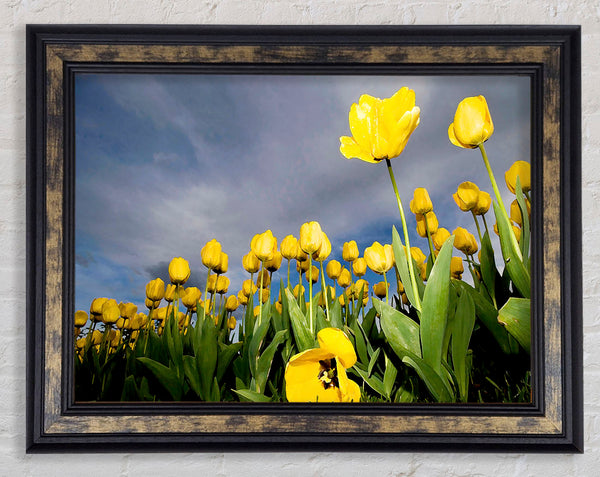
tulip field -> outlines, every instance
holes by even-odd
[[[341,156],[370,163],[390,179],[389,197],[398,207],[397,221],[389,224],[389,240],[359,250],[356,240],[332,244],[329,237],[334,235],[315,220],[301,223],[286,236],[277,237],[270,231],[249,231],[247,253],[239,263],[232,263],[217,236],[204,244],[200,251],[203,270],[192,270],[187,257],[174,257],[168,266],[169,283],[155,277],[138,293],[145,309],[115,297],[95,297],[88,310],[78,310],[74,316],[75,401],[193,401],[389,403],[527,403],[531,401],[530,318],[531,179],[529,162],[519,160],[503,173],[503,180],[497,183],[493,157],[488,157],[484,143],[494,138],[494,124],[484,96],[465,97],[457,106],[454,118],[449,118],[448,146],[465,149],[464,153],[482,157],[478,166],[486,171],[490,183],[460,182],[451,197],[457,208],[475,222],[476,235],[438,215],[426,187],[414,187],[413,197],[401,197],[393,167],[421,120],[414,90],[404,87],[385,100],[364,94],[349,108],[349,136],[339,137]],[[234,268],[247,276],[239,289],[233,289],[229,275]],[[411,245],[408,222],[409,217],[422,241]],[[192,274],[202,279],[203,288],[188,285]],[[331,258],[334,247],[342,248],[342,260]],[[501,195],[510,191],[515,200],[505,204]]]

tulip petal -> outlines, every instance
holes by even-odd
[[[360,388],[358,384],[348,378],[345,369],[341,367],[338,367],[337,372],[340,393],[342,402],[360,402],[361,393]]]
[[[345,157],[349,159],[356,158],[360,159],[366,162],[375,163],[381,162],[378,160],[374,159],[370,152],[365,150],[356,142],[354,138],[346,136],[342,136],[340,139],[340,151]]]
[[[300,353],[291,358],[285,370],[286,394],[288,401],[293,402],[340,402],[341,400],[339,389],[332,387],[325,389],[324,385],[319,379],[319,373],[323,370],[319,362],[320,361],[334,358],[334,355],[325,350],[319,348],[315,348]]]
[[[465,148],[475,148],[476,146],[467,145],[460,142],[457,138],[454,131],[454,122],[449,125],[448,131],[448,135],[450,142],[454,145],[458,147]]]
[[[357,360],[357,357],[353,345],[343,332],[339,329],[335,328],[323,328],[317,335],[321,351],[332,354],[336,357],[344,368],[348,368],[354,365]]]

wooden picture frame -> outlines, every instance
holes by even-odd
[[[292,27],[28,25],[27,36],[27,452],[267,450],[299,450],[583,452],[581,237],[580,27],[571,26]],[[390,405],[368,404],[329,405],[236,403],[120,403],[82,404],[73,402],[72,332],[74,307],[74,147],[73,78],[78,72],[134,72],[283,72],[292,74],[339,73],[522,75],[530,77],[532,105],[531,155],[534,204],[541,204],[533,214],[534,227],[544,232],[533,235],[532,290],[532,403],[527,405],[465,404]]]

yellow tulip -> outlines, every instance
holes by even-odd
[[[505,174],[505,180],[508,188],[514,195],[516,192],[516,178],[519,177],[521,187],[523,192],[527,192],[531,190],[531,177],[530,164],[525,161],[515,161]]]
[[[482,144],[493,134],[494,130],[493,124],[486,100],[484,96],[481,95],[476,97],[467,97],[460,102],[457,108],[454,118],[454,122],[449,125],[448,134],[450,142],[458,147],[467,148],[474,148]]]
[[[88,315],[85,311],[81,310],[79,310],[75,312],[74,319],[74,323],[76,327],[81,327],[85,325],[87,323],[88,319]]]
[[[333,280],[334,280],[338,279],[341,273],[342,269],[341,263],[339,261],[335,260],[330,260],[332,261],[329,261],[326,267],[326,272],[329,278]]]
[[[245,306],[248,302],[248,296],[245,295],[243,291],[244,290],[240,290],[237,295],[237,298],[240,304]]]
[[[301,249],[299,245],[298,246],[296,258],[297,262],[308,262],[308,254],[307,254]]]
[[[197,303],[200,299],[201,295],[201,291],[196,287],[188,287],[182,297],[182,302],[185,307],[189,309],[194,309],[197,305]]]
[[[149,300],[153,301],[157,301],[161,300],[164,296],[165,290],[165,285],[163,280],[157,277],[156,279],[149,281],[146,287],[146,296]]]
[[[103,333],[99,330],[94,330],[93,332],[90,340],[92,345],[96,345],[101,343],[103,338]]]
[[[155,302],[147,298],[146,298],[145,302],[145,306],[149,309],[156,308],[159,306],[160,306],[160,301],[157,301]]]
[[[276,301],[278,302],[275,302],[275,307],[277,311],[281,314],[282,314],[283,310],[282,303],[280,301]]]
[[[433,205],[428,193],[428,191],[424,188],[416,188],[414,192],[414,198],[410,202],[410,210],[415,214],[420,214],[424,215],[429,212],[433,211]]]
[[[108,299],[102,306],[102,310],[101,314],[102,316],[102,320],[105,324],[109,324],[116,323],[120,316],[120,310],[116,300],[112,299]]]
[[[221,251],[219,264],[213,269],[215,273],[219,274],[223,274],[227,272],[228,270],[228,255],[222,252]]]
[[[92,302],[90,308],[90,319],[93,321],[101,321],[102,307],[104,303],[109,299],[101,296],[101,298],[95,298]]]
[[[331,296],[334,300],[336,296],[336,294],[334,288],[330,286],[326,286],[326,292],[324,293],[319,293],[319,297],[318,304],[320,306],[326,306],[325,300],[325,296]]]
[[[216,293],[217,281],[218,276],[216,275],[210,275],[208,278],[207,285],[206,287],[208,292],[212,293]]]
[[[269,300],[270,294],[270,289],[264,288],[259,293],[259,297],[261,301],[261,303],[265,303]]]
[[[354,274],[358,277],[362,277],[366,272],[367,267],[367,263],[364,257],[359,257],[352,263],[352,267]]]
[[[359,252],[356,241],[352,240],[352,241],[343,243],[343,251],[342,256],[345,261],[352,262],[359,257]]]
[[[386,296],[387,288],[390,286],[386,287],[386,283],[382,281],[377,283],[373,286],[373,291],[375,295],[379,298],[385,298]]]
[[[165,291],[164,298],[169,303],[173,301],[175,297],[176,290],[176,286],[172,284],[168,284]]]
[[[422,237],[427,237],[427,228],[431,234],[435,234],[437,230],[439,225],[438,220],[434,212],[432,211],[424,215],[418,213],[416,214],[417,226],[417,233]]]
[[[520,243],[521,233],[521,228],[514,225],[512,225],[512,227],[516,238]]]
[[[433,233],[432,239],[436,250],[440,251],[442,247],[446,240],[450,237],[450,233],[447,229],[443,228],[438,228],[434,235]]]
[[[357,158],[367,162],[375,163],[399,156],[404,149],[412,133],[420,123],[420,109],[415,104],[415,92],[404,86],[390,98],[380,99],[364,94],[359,98],[359,102],[352,105],[349,114],[349,123],[352,137],[344,136],[340,138],[340,152],[347,158]]]
[[[325,261],[331,252],[331,244],[325,232],[322,232],[321,244],[318,250],[314,252],[312,258],[317,261],[321,262]]]
[[[361,291],[362,289],[363,295],[363,299],[368,298],[369,288],[369,284],[366,280],[362,279],[358,279],[353,285],[352,294],[355,299],[358,299]]]
[[[227,321],[227,325],[230,330],[231,330],[235,329],[237,322],[235,317],[231,316]],[[235,298],[234,296],[233,298]]]
[[[212,270],[219,266],[221,259],[221,244],[215,239],[213,239],[208,242],[205,245],[201,250],[201,257],[203,265]]]
[[[492,201],[490,194],[484,191],[480,191],[478,197],[477,205],[471,210],[477,215],[482,215],[486,213],[489,209],[491,205]]]
[[[310,255],[318,251],[321,245],[323,234],[320,224],[314,220],[303,224],[300,229],[300,233],[299,246],[304,252]]]
[[[298,298],[299,294],[304,295],[305,291],[305,287],[302,285],[299,284],[295,286],[293,290],[293,294],[295,298]]]
[[[456,203],[462,211],[469,211],[477,207],[478,202],[480,193],[478,186],[471,182],[467,181],[462,183],[458,186],[457,192],[452,195]]]
[[[463,259],[459,257],[454,257],[454,255],[451,259],[450,269],[451,275],[451,277],[455,279],[460,280],[464,271]]]
[[[243,255],[242,264],[244,269],[249,273],[256,273],[260,268],[260,262],[252,250],[244,256]]]
[[[272,273],[276,271],[280,268],[282,261],[283,257],[281,253],[280,252],[276,250],[273,256],[270,260],[264,262],[265,266],[265,267],[268,271]]]
[[[109,335],[109,340],[110,346],[115,348],[119,345],[121,337],[121,332],[118,330],[111,330],[111,331]]]
[[[268,271],[264,270],[258,274],[257,277],[256,282],[256,286],[260,288],[261,286],[261,274],[262,276],[262,287],[265,288],[269,287],[269,286],[271,282],[271,277]]]
[[[313,284],[317,282],[319,278],[319,270],[316,266],[312,266],[312,269],[309,273],[308,269],[306,273],[307,280],[311,280]]]
[[[216,284],[216,293],[221,294],[221,295],[227,293],[229,285],[230,285],[230,279],[227,277],[222,275],[218,277]]]
[[[351,342],[342,331],[336,328],[323,328],[317,335],[319,348],[309,349],[292,357],[285,368],[286,395],[289,402],[359,402],[361,395],[360,387],[354,382],[347,378],[346,369],[352,367],[357,360],[356,353]]]
[[[455,236],[454,246],[459,250],[468,255],[472,255],[476,253],[478,249],[478,245],[473,235],[465,229],[461,227],[457,227],[453,232]]]
[[[242,287],[242,291],[245,296],[248,297],[256,292],[258,288],[257,287],[251,279],[248,279],[243,282]]]
[[[376,273],[381,274],[390,270],[393,265],[393,254],[391,246],[389,245],[382,246],[379,242],[374,242],[372,246],[366,248],[364,254],[364,259],[368,267]],[[356,276],[363,276],[357,274],[355,270]]]
[[[138,330],[145,326],[147,322],[148,318],[144,313],[138,313],[130,322],[130,329],[133,330]]]
[[[352,280],[351,274],[349,270],[345,268],[342,268],[342,269],[339,276],[337,280],[339,285],[343,288],[345,288],[349,286]]]
[[[120,316],[126,319],[130,319],[134,317],[137,312],[137,307],[135,304],[131,303],[119,303]]]
[[[189,279],[190,275],[190,267],[188,262],[184,259],[180,257],[176,257],[172,259],[169,265],[168,271],[172,283],[180,285],[185,283]]]
[[[422,268],[426,260],[426,256],[425,255],[419,247],[411,247],[411,256],[416,262],[419,268]]]
[[[277,239],[273,235],[270,229],[260,234],[254,236],[251,242],[251,248],[256,256],[261,262],[265,262],[273,258],[277,249]]]
[[[228,312],[232,312],[236,310],[239,306],[239,302],[236,296],[232,295],[227,298],[225,305],[225,307]]]
[[[281,242],[280,247],[281,255],[288,260],[295,259],[297,255],[298,249],[298,240],[292,235],[287,235]]]

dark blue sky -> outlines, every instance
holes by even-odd
[[[392,224],[401,224],[386,166],[345,159],[339,152],[339,136],[349,135],[348,111],[363,93],[386,98],[405,85],[415,90],[417,104],[421,109],[421,121],[402,155],[392,162],[409,222],[412,244],[427,250],[426,240],[416,236],[414,217],[407,208],[416,186],[428,188],[441,225],[451,230],[460,225],[476,233],[471,216],[458,210],[451,196],[460,182],[470,180],[492,193],[479,151],[459,149],[448,142],[447,129],[462,98],[482,94],[487,98],[496,131],[486,145],[493,169],[503,190],[504,171],[516,160],[529,160],[529,78],[521,77],[278,76],[274,75],[103,75],[79,74],[76,80],[76,309],[88,310],[91,300],[99,295],[136,303],[143,309],[145,282],[166,271],[166,265],[175,256],[184,256],[192,266],[192,282],[201,286],[207,273],[200,261],[200,249],[212,238],[219,240],[230,257],[231,292],[236,294],[245,275],[240,259],[248,250],[252,236],[270,228],[280,241],[287,234],[298,236],[301,223],[317,219],[332,241],[332,258],[340,258],[343,241],[357,239],[361,252],[374,241],[390,243]],[[506,190],[506,204],[513,200]]]

